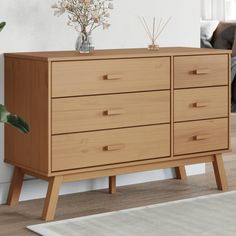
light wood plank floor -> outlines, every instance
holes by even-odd
[[[107,190],[103,190],[77,194],[74,194],[60,197],[55,220],[60,220],[117,210],[130,208],[165,202],[182,199],[211,194],[220,192],[216,188],[215,180],[213,175],[211,166],[207,164],[207,174],[189,177],[187,181],[173,180],[167,180],[129,186],[118,188],[118,193],[112,196],[107,194]],[[0,206],[0,235],[9,236],[22,236],[35,235],[24,228],[25,226],[44,222],[39,219],[43,205],[43,199],[30,201],[22,202],[17,206],[12,208],[4,205]],[[229,184],[229,190],[231,191],[236,190],[236,115],[233,118],[232,131],[232,142],[233,152],[225,155],[225,163]]]

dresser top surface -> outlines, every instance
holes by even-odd
[[[151,51],[147,49],[143,48],[123,49],[118,49],[96,50],[92,53],[86,54],[82,54],[76,51],[51,51],[33,52],[11,53],[5,53],[5,57],[21,58],[34,60],[51,61],[60,61],[83,60],[109,59],[135,58],[144,57],[152,57],[175,56],[181,56],[198,55],[230,54],[231,50],[207,49],[199,48],[177,47],[164,47],[157,51]]]

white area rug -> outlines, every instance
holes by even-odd
[[[49,223],[40,224],[27,227],[29,229],[41,235],[48,236],[236,236],[236,192],[230,192],[228,193],[222,193],[184,200],[131,209],[77,218]]]

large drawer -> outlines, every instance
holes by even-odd
[[[176,123],[174,125],[174,155],[178,155],[203,152],[208,151],[223,150],[229,148],[229,135],[228,118],[218,119],[199,121]]]
[[[122,92],[143,91],[169,89],[170,87],[170,57],[164,57],[162,58],[128,59],[101,60],[87,61],[54,62],[52,64],[52,97],[61,97],[85,95],[98,94],[118,93]]]
[[[125,127],[146,125],[162,123],[170,123],[170,91],[157,91],[155,92],[148,92],[125,94],[105,95],[81,97],[53,99],[52,104],[52,134],[77,132]]]
[[[164,125],[160,125],[121,129],[104,131],[90,132],[62,135],[58,135],[52,136],[52,171],[59,171],[79,168],[118,163],[162,157],[170,156],[170,127],[169,123]]]
[[[227,85],[222,87],[199,88],[191,89],[183,89],[174,91],[174,119],[176,122],[181,121],[194,120],[212,118],[218,118],[227,117],[229,108],[228,104],[229,102],[229,93]]]
[[[229,69],[228,66],[228,55],[205,55],[201,56],[193,56],[179,57],[175,57],[174,62],[174,87],[177,88],[202,87],[207,86],[222,85],[226,85],[229,83],[228,78]]]

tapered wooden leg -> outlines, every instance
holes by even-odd
[[[175,168],[176,175],[176,179],[186,180],[187,178],[187,176],[185,166],[180,166]]]
[[[116,176],[110,176],[109,179],[109,193],[112,194],[116,193]]]
[[[18,204],[22,187],[24,176],[24,172],[19,167],[15,167],[14,170],[12,179],[9,191],[7,202],[8,205],[13,206]]]
[[[58,200],[60,187],[63,181],[63,176],[55,176],[57,177],[52,177],[49,181],[48,189],[47,194],[44,205],[43,213],[42,214],[42,218],[47,221],[53,220],[55,215],[56,208]]]
[[[226,191],[228,190],[227,178],[226,176],[222,154],[216,154],[218,155],[214,155],[214,158],[213,165],[216,181],[217,186],[219,190]]]

